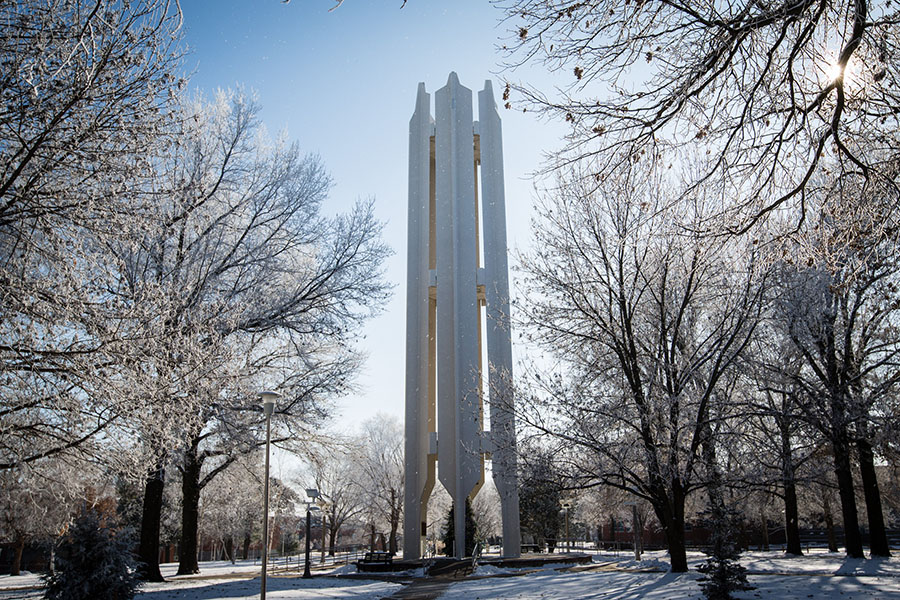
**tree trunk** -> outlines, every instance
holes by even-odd
[[[789,427],[784,421],[779,422],[781,434],[782,470],[782,483],[784,490],[784,501],[786,548],[786,554],[800,556],[802,552],[799,529],[798,502],[797,498],[793,456]]]
[[[637,539],[638,549],[638,555],[643,554],[644,551],[643,546],[644,519],[641,513],[636,510],[637,521],[638,531]]]
[[[138,559],[140,564],[138,572],[141,579],[152,582],[160,582],[164,581],[159,569],[159,547],[161,510],[163,501],[164,481],[165,474],[164,467],[160,466],[150,472],[146,482],[142,510],[141,528]]]
[[[251,543],[251,538],[249,533],[245,533],[245,536],[243,540],[243,559],[246,560],[249,558],[249,551]]]
[[[197,445],[193,444],[185,453],[183,461],[182,482],[182,503],[181,544],[182,550],[179,563],[178,575],[185,575],[196,574],[200,572],[197,558],[198,538],[200,487],[200,479],[202,463],[198,458]]]
[[[224,560],[229,560],[233,565],[235,562],[234,545],[234,541],[233,536],[229,535],[226,539],[224,544],[225,550],[225,556]]]
[[[862,542],[858,522],[858,517],[851,465],[849,444],[843,440],[833,440],[834,468],[838,486],[840,499],[846,550],[847,555],[854,558],[864,558]]]
[[[684,522],[682,517],[679,524],[676,519],[672,519],[668,525],[664,525],[664,529],[671,563],[671,571],[677,573],[687,572],[688,568],[686,556],[686,550],[684,530]]]
[[[329,530],[329,539],[328,543],[329,547],[329,556],[335,556],[335,545],[339,527],[335,527],[334,521],[332,521],[332,525]]]
[[[376,545],[376,530],[375,525],[373,522],[370,526],[370,551],[376,551],[375,543]]]
[[[761,536],[760,550],[765,551],[769,551],[770,547],[769,546],[768,523],[767,516],[765,513],[765,506],[761,504],[759,508],[760,523],[762,538]]]
[[[785,531],[786,529],[786,554],[801,556],[802,552],[799,528],[798,504],[795,481],[791,478],[784,481]]]
[[[14,553],[13,559],[10,570],[10,576],[16,576],[20,575],[25,543],[25,538],[23,534],[17,533],[15,538]]]
[[[838,552],[838,549],[834,527],[833,514],[831,510],[830,493],[826,491],[823,502],[823,516],[826,528],[829,552]]]
[[[324,564],[325,560],[326,548],[326,534],[327,526],[324,510],[321,515],[321,546],[320,563]],[[282,545],[283,547],[283,540]]]
[[[875,470],[872,446],[867,440],[859,439],[857,445],[859,456],[860,470],[866,506],[870,535],[870,551],[872,556],[891,557],[889,545],[886,533],[879,487]]]
[[[392,521],[390,530],[388,548],[390,553],[393,555],[397,554],[397,535],[398,525],[396,521]]]
[[[612,514],[610,514],[610,536],[611,540],[615,545],[616,539],[616,535],[615,526],[616,528],[615,516]]]
[[[659,489],[653,503],[654,510],[662,526],[666,539],[671,565],[671,571],[676,573],[687,572],[688,568],[686,554],[684,512],[685,499],[683,490],[676,481],[670,497]]]
[[[397,503],[399,499],[395,489],[392,488],[390,492],[391,508],[389,547],[389,552],[393,555],[397,553],[397,534],[399,523],[400,512]]]

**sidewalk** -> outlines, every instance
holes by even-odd
[[[418,579],[402,588],[390,596],[386,596],[381,600],[435,600],[453,583],[458,580],[440,577],[436,578]]]

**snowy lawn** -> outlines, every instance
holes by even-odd
[[[237,561],[234,565],[227,561],[201,562],[201,575],[175,576],[177,564],[161,565],[161,572],[168,582],[146,584],[136,598],[142,600],[251,600],[259,598],[260,588],[259,572],[260,563],[252,561]],[[285,574],[270,574],[267,578],[267,597],[273,600],[342,599],[376,600],[388,596],[402,586],[398,584],[375,581],[324,577],[319,574],[350,571],[355,572],[355,567],[345,567],[335,569],[315,570],[313,579],[302,579],[298,570]]]
[[[259,562],[239,561],[233,565],[227,561],[201,562],[201,575],[175,576],[178,565],[174,563],[161,565],[161,571],[167,582],[145,584],[135,598],[143,600],[258,600],[260,591]],[[316,599],[339,600],[377,600],[393,593],[402,586],[396,583],[351,579],[340,579],[317,575],[311,579],[302,579],[297,572],[288,575],[270,574],[267,580],[267,598],[274,600],[309,600]],[[33,589],[42,585],[39,574],[24,573],[18,577],[0,576],[0,600],[35,600],[43,597],[42,589]],[[344,566],[324,571],[320,573],[354,571]]]
[[[505,600],[510,599],[579,600],[699,600],[703,598],[698,582],[699,574],[692,570],[706,558],[703,554],[691,552],[688,557],[692,572],[683,574],[667,573],[668,563],[663,553],[646,553],[642,561],[600,554],[594,558],[599,570],[587,571],[576,569],[569,571],[543,568],[533,573],[519,577],[477,579],[455,584],[442,596],[441,600]],[[843,554],[815,552],[803,557],[787,557],[779,552],[748,552],[741,556],[741,563],[750,570],[749,582],[757,588],[740,594],[743,599],[800,600],[831,598],[852,600],[867,599],[900,599],[900,558],[867,560],[846,558]],[[516,573],[515,569],[502,569],[486,565],[478,568],[476,575],[495,575]]]
[[[440,600],[533,600],[699,600],[703,598],[695,573],[680,574],[647,572],[600,572],[572,573],[544,571],[520,577],[492,578],[461,582],[450,587]],[[807,575],[750,575],[749,580],[757,589],[743,593],[738,597],[747,599],[798,600],[833,598],[845,600],[878,599],[900,599],[900,579],[893,577],[826,576]]]
[[[401,587],[400,584],[351,579],[339,579],[328,577],[315,577],[311,579],[303,579],[299,576],[283,577],[277,576],[267,578],[267,598],[274,600],[350,599],[359,600],[375,600],[388,596]],[[155,584],[147,584],[135,598],[142,600],[251,600],[260,598],[260,580],[252,579],[212,581],[208,580],[175,580],[170,582]]]
[[[376,600],[390,595],[400,588],[400,584],[351,579],[339,579],[331,577],[315,577],[311,579],[303,579],[298,576],[284,577],[271,575],[267,580],[267,598],[274,600],[312,600],[317,599],[340,600]],[[147,583],[135,598],[141,600],[252,600],[260,598],[260,579],[184,579],[180,578],[162,583]],[[34,600],[42,598],[43,592],[39,589],[14,589],[7,578],[0,581],[0,600]]]
[[[696,572],[674,574],[666,572],[668,564],[663,553],[647,553],[642,561],[636,562],[622,555],[597,554],[592,570],[567,570],[558,564],[536,569],[507,569],[484,565],[479,567],[473,579],[452,584],[440,600],[698,600],[702,598]],[[786,557],[779,552],[747,552],[740,559],[750,572],[749,581],[757,588],[739,595],[745,600],[871,599],[900,600],[900,558],[868,560],[847,558],[843,555],[815,552],[800,558]],[[258,566],[251,562],[234,564],[222,563],[201,563],[201,576],[173,577],[177,565],[164,565],[162,571],[170,581],[146,585],[138,596],[138,600],[253,600],[259,596]],[[267,597],[273,600],[351,599],[374,600],[389,596],[400,588],[400,584],[319,576],[307,581],[293,574],[289,576],[269,576]],[[20,589],[41,584],[37,575],[26,574],[18,577],[0,576],[0,600],[39,599],[40,589]],[[688,553],[692,569],[706,558],[701,553]],[[339,567],[339,573],[353,568]]]

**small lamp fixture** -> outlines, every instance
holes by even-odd
[[[262,400],[264,413],[267,416],[271,415],[274,411],[274,407],[276,400],[280,398],[280,394],[273,391],[261,391],[258,395],[261,400]]]

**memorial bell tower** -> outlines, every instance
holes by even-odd
[[[474,496],[484,483],[484,458],[492,460],[492,475],[501,499],[504,557],[517,557],[520,553],[520,540],[509,301],[509,288],[501,127],[490,80],[478,94],[478,122],[473,119],[473,94],[451,73],[445,86],[435,92],[434,117],[431,113],[431,96],[420,82],[409,130],[409,185],[405,440],[404,560],[421,558],[427,525],[427,504],[437,477],[454,500],[455,556],[462,558],[465,546],[465,500]],[[484,399],[488,399],[490,430],[484,430]],[[482,359],[485,343],[487,362]]]

